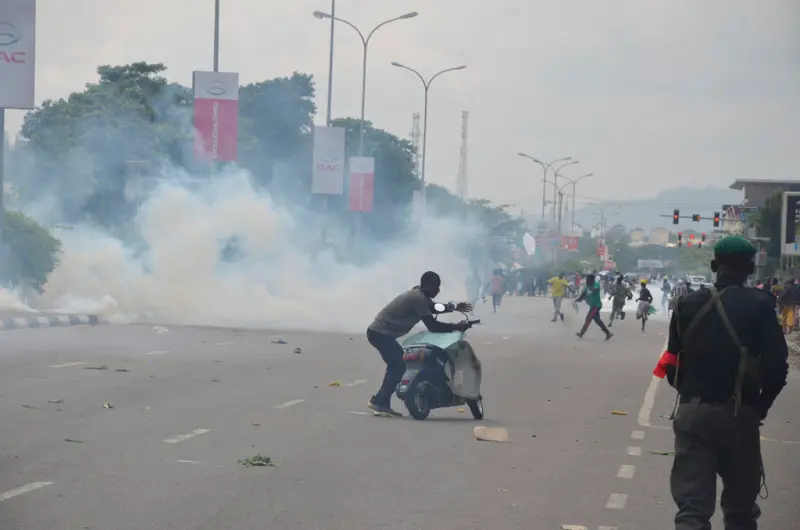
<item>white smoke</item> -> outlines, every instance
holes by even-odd
[[[162,182],[142,204],[135,222],[138,242],[123,241],[96,227],[80,225],[58,234],[64,247],[60,266],[50,275],[43,294],[33,304],[37,309],[71,313],[91,313],[126,322],[142,321],[177,324],[235,326],[353,332],[363,331],[380,308],[400,292],[416,284],[422,272],[433,269],[443,277],[442,299],[463,299],[468,263],[460,249],[474,234],[453,220],[429,220],[414,240],[399,245],[371,247],[375,263],[363,268],[337,261],[329,252],[311,258],[310,246],[319,240],[319,227],[275,205],[267,195],[255,191],[245,171],[233,171],[191,187],[181,186],[175,180]],[[239,259],[231,262],[220,259],[222,246],[233,237],[239,242]]]

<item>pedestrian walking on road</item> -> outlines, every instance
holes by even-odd
[[[589,306],[589,310],[587,314],[585,322],[581,330],[576,334],[579,338],[583,338],[591,322],[595,322],[606,335],[606,340],[609,340],[613,335],[608,329],[602,321],[600,317],[600,309],[602,308],[601,293],[601,286],[596,280],[594,274],[588,274],[585,279],[585,287],[582,293],[579,297],[577,301],[581,301],[585,300]]]
[[[548,282],[551,287],[552,298],[554,309],[554,314],[552,322],[556,322],[560,318],[562,322],[564,319],[564,314],[561,310],[562,301],[568,286],[569,286],[569,281],[564,278],[565,274],[562,272],[556,277],[551,278]]]
[[[505,279],[502,275],[500,269],[494,269],[491,281],[491,290],[493,313],[495,313],[500,306],[505,289]]]
[[[755,247],[742,237],[729,235],[716,243],[711,268],[716,274],[716,282],[710,289],[703,289],[681,298],[674,311],[670,324],[668,346],[654,372],[657,377],[665,377],[678,392],[673,427],[675,438],[675,454],[670,480],[672,494],[678,510],[675,519],[675,530],[711,530],[710,519],[715,511],[717,475],[721,478],[723,487],[720,503],[726,530],[756,530],[760,509],[756,502],[765,478],[760,449],[760,426],[772,405],[786,383],[788,371],[786,342],[775,316],[775,300],[762,290],[744,287],[745,280],[754,270]]]

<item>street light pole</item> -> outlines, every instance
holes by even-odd
[[[418,12],[411,12],[385,21],[377,25],[366,37],[355,25],[348,21],[334,16],[335,15],[317,11],[312,14],[317,18],[323,19],[326,18],[343,23],[355,30],[363,43],[362,74],[361,107],[359,135],[359,156],[363,156],[364,144],[365,99],[366,93],[366,81],[368,50],[368,46],[371,39],[377,30],[386,25],[396,21],[408,19],[418,16]]]
[[[524,153],[519,152],[518,155],[522,157],[527,158],[540,165],[543,169],[543,185],[542,208],[542,213],[541,217],[543,222],[545,216],[546,200],[546,195],[547,173],[550,167],[555,164],[560,162],[569,161],[573,158],[571,157],[566,157],[555,160],[547,164],[531,156]]]
[[[423,85],[424,89],[424,110],[423,129],[422,152],[422,159],[420,171],[421,187],[421,205],[423,216],[426,211],[426,170],[427,148],[428,103],[429,87],[436,78],[445,73],[465,69],[466,65],[448,68],[440,71],[431,76],[427,81],[417,70],[397,62],[391,62],[392,65],[409,71],[413,73],[419,78]]]
[[[336,14],[336,0],[331,0],[330,27],[329,63],[327,99],[326,116],[326,126],[330,127],[332,119],[332,88],[333,80],[334,58],[334,46],[335,42],[334,38],[335,32]]]
[[[572,165],[579,163],[579,161],[575,160],[571,160],[561,165],[555,170],[553,180],[554,185],[553,200],[555,203],[556,199],[556,191],[558,188],[558,182],[559,174],[560,170],[567,166]],[[556,220],[555,215],[555,210],[553,213],[553,223],[554,225]]]
[[[220,29],[220,0],[215,0],[214,36],[213,61],[213,71],[218,73],[219,69],[219,51]]]
[[[593,176],[593,173],[589,173],[581,176],[577,178],[573,179],[564,176],[560,176],[566,180],[572,185],[572,207],[571,228],[574,228],[575,222],[575,206],[576,188],[576,184],[582,180],[589,177]]]

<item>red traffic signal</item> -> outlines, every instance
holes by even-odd
[[[679,247],[683,246],[682,245],[682,232],[678,232],[677,235],[677,242]]]
[[[714,212],[713,223],[714,228],[719,227],[720,223],[720,213],[718,212]]]
[[[679,225],[680,211],[679,209],[678,209],[674,209],[673,218],[673,224],[677,225],[678,223]]]

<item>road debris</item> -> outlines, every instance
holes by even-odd
[[[276,465],[274,461],[269,457],[264,456],[258,453],[257,455],[243,459],[238,460],[238,463],[246,467],[275,467]]]
[[[48,403],[56,404],[60,404],[64,403],[64,400],[62,399],[58,399],[54,400],[48,400]]]
[[[298,348],[294,348],[293,353],[297,354],[301,354],[302,352],[301,348],[297,347]]]
[[[623,411],[616,410],[612,410],[611,413],[612,415],[623,416],[627,416],[628,414],[627,412]]]
[[[676,452],[670,451],[650,451],[650,454],[654,455],[665,456],[674,456]]]
[[[64,441],[74,443],[85,443],[84,441],[75,439],[67,438],[65,438]]]
[[[106,402],[103,405],[104,408],[108,409],[112,409],[114,408],[110,403]]]
[[[458,411],[457,412],[461,413],[465,413],[465,409],[461,408],[460,408],[456,410]]]
[[[341,381],[340,383],[339,379],[328,384],[329,387],[341,387]]]
[[[212,382],[216,382],[217,383],[222,381],[219,379],[212,379]]]
[[[124,373],[128,373],[129,371],[128,369],[120,368],[122,369],[117,369],[114,371]]]
[[[164,334],[169,332],[169,330],[165,327],[157,326],[153,326],[153,331],[157,334]]]
[[[482,426],[476,426],[474,429],[475,438],[481,441],[500,442],[508,442],[509,440],[507,429],[501,428],[493,428]]]
[[[274,344],[279,344],[284,345],[289,343],[281,338],[276,338],[270,341]]]
[[[257,422],[251,421],[251,425],[256,426],[261,426],[261,423]]]
[[[84,367],[84,369],[91,370],[108,370],[108,366],[106,365],[101,365],[97,366],[90,366]]]

